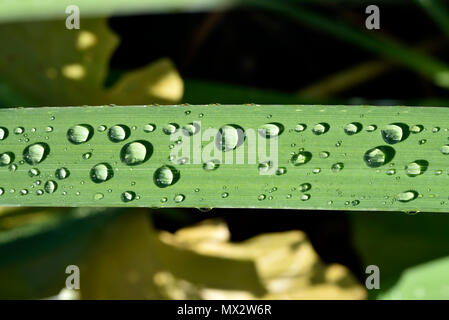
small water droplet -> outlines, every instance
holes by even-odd
[[[322,151],[319,153],[319,156],[321,159],[325,159],[329,157],[330,153],[326,151]]]
[[[222,198],[227,198],[229,195],[229,193],[225,192],[224,191],[221,195]]]
[[[300,196],[300,200],[305,201],[309,200],[310,199],[310,195],[308,194],[303,194]]]
[[[281,124],[277,123],[268,123],[263,125],[262,125],[258,131],[261,136],[266,138],[270,138],[279,136],[283,131],[283,127]]]
[[[163,197],[163,199],[162,197],[160,201],[163,203],[167,202],[169,200],[165,197]]]
[[[265,200],[266,196],[265,194],[261,194],[258,196],[258,200],[260,201]]]
[[[242,129],[237,126],[233,125],[225,125],[219,129],[216,139],[217,146],[219,150],[225,151],[229,151],[235,149],[243,143],[244,139],[244,133]]]
[[[440,175],[444,172],[442,170],[435,170],[435,175]]]
[[[392,175],[396,174],[396,170],[394,169],[390,169],[386,170],[386,172],[387,175]]]
[[[15,172],[17,169],[17,165],[15,164],[11,164],[8,169],[9,169],[10,172]]]
[[[421,145],[425,144],[427,141],[426,139],[422,139],[418,141],[418,144]]]
[[[220,165],[219,161],[217,160],[210,160],[212,161],[208,161],[203,164],[203,169],[206,171],[212,171],[217,169]]]
[[[97,130],[98,132],[102,132],[106,131],[107,127],[108,126],[102,125],[101,125],[97,127]]]
[[[413,125],[410,130],[413,134],[415,134],[419,133],[423,130],[423,126],[421,125]]]
[[[434,127],[433,129],[432,127],[432,132],[435,133],[439,132],[440,130],[440,128],[438,127]]]
[[[310,183],[302,183],[301,185],[300,183],[298,190],[301,192],[305,192],[311,189],[311,187],[312,187]]]
[[[300,152],[293,154],[293,155],[290,160],[290,163],[294,165],[295,166],[299,166],[304,164],[310,161],[312,156],[313,155],[309,152],[305,151],[300,151]]]
[[[98,192],[94,194],[94,200],[97,201],[98,201],[104,198],[104,194],[99,192]]]
[[[358,200],[354,200],[351,202],[352,206],[358,206],[360,203],[360,201]]]
[[[89,160],[87,159],[91,158],[92,154],[91,152],[86,152],[88,153],[84,153],[82,156],[82,158],[85,160]]]
[[[145,126],[144,124],[143,130],[144,132],[149,133],[154,131],[156,127],[154,124],[146,124]]]
[[[179,127],[177,124],[173,123],[170,123],[166,125],[162,128],[163,133],[167,134],[165,135],[170,135],[176,132]]]
[[[428,166],[428,162],[424,160],[417,160],[406,165],[405,169],[406,171],[407,176],[411,177],[415,177],[421,174],[426,170]]]
[[[321,172],[321,168],[315,168],[311,171],[315,174],[317,174]]]
[[[369,125],[368,127],[367,125],[366,131],[369,132],[374,132],[377,128],[377,126],[375,125]]]
[[[302,132],[306,129],[306,125],[304,124],[298,124],[294,127],[294,131],[298,132]]]
[[[332,165],[331,169],[333,172],[337,172],[341,171],[344,167],[344,164],[340,162],[338,163],[336,163]]]
[[[67,132],[67,137],[70,142],[74,144],[81,144],[86,142],[92,137],[93,133],[93,129],[91,126],[84,124],[79,124],[81,125],[76,125],[70,128]]]
[[[0,166],[6,166],[10,164],[13,160],[14,158],[14,154],[12,153],[7,152],[5,153],[0,154]]]
[[[55,176],[60,180],[66,179],[70,174],[70,172],[67,168],[63,167],[62,168],[58,168],[55,172]]]
[[[23,196],[28,194],[29,193],[27,189],[22,189],[20,192],[21,195]]]
[[[440,149],[441,153],[445,155],[448,155],[449,153],[449,145],[443,145]]]
[[[16,127],[14,130],[14,134],[18,135],[23,134],[24,130],[24,128],[22,127]]]
[[[279,167],[276,171],[276,175],[282,175],[286,173],[287,171],[288,170],[284,167]]]
[[[397,195],[397,200],[400,202],[408,202],[414,200],[417,196],[417,192],[413,191],[404,191],[406,192],[402,192]]]
[[[32,177],[38,176],[40,173],[40,172],[37,168],[33,168],[29,170],[28,173],[29,176]]]
[[[50,126],[48,126],[45,128],[45,132],[49,132],[47,133],[53,132],[54,128]]]
[[[0,127],[0,141],[6,139],[8,135],[8,130],[6,128],[2,127]]]
[[[178,194],[174,197],[174,201],[177,203],[183,202],[185,198],[186,197],[182,194]]]
[[[36,192],[37,195],[39,196],[44,194],[44,191],[42,189],[38,189]]]
[[[387,163],[389,159],[387,153],[389,150],[395,152],[392,148],[390,149],[386,147],[375,147],[365,152],[364,156],[364,160],[367,165],[368,166],[372,168],[380,167],[381,166]]]

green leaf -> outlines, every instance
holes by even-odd
[[[1,205],[56,206],[101,206],[291,208],[299,209],[449,212],[446,164],[449,150],[445,120],[449,112],[447,108],[412,107],[326,106],[261,106],[257,105],[239,106],[148,106],[0,109],[0,124],[6,138],[0,141],[0,177],[2,192],[0,200]],[[261,133],[262,129],[269,130],[271,136]]]

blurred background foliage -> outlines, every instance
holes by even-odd
[[[220,103],[426,105],[445,106],[449,104],[449,64],[447,60],[449,29],[449,7],[443,0],[395,1],[309,0],[116,0],[78,1],[0,0],[0,107],[131,104]],[[217,209],[159,210],[155,209],[11,208],[0,207],[0,298],[173,299],[394,299],[449,298],[449,279],[446,271],[449,267],[449,215],[422,213],[414,215],[391,213]],[[77,264],[81,269],[81,291],[65,292],[66,265]],[[365,7],[371,4],[379,5],[381,14],[381,30],[365,30]],[[81,8],[81,30],[65,29],[66,7],[74,2]],[[371,264],[379,266],[381,273],[381,289],[365,290],[365,268]]]

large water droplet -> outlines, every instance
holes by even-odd
[[[62,180],[68,178],[70,174],[70,172],[67,168],[63,167],[62,168],[58,168],[55,172],[55,176],[59,179]]]
[[[440,149],[441,153],[445,155],[448,155],[449,153],[449,145],[443,145]]]
[[[292,164],[295,166],[299,166],[304,164],[310,161],[312,157],[312,153],[306,151],[303,151],[293,154],[290,160],[291,164]]]
[[[100,163],[96,165],[90,170],[90,176],[91,180],[95,183],[101,183],[106,181],[112,178],[113,176],[113,170],[111,166],[109,164],[105,163]]]
[[[25,148],[23,155],[24,159],[27,163],[31,165],[35,165],[41,162],[46,158],[50,151],[50,150],[49,146],[45,143],[35,143]]]
[[[394,156],[395,152],[393,148],[386,146],[381,146],[373,148],[365,152],[364,156],[364,160],[367,165],[372,168],[380,167],[381,166],[389,162]]]
[[[279,123],[266,123],[268,124],[264,124],[259,130],[259,134],[263,137],[268,138],[276,137],[282,133],[284,129],[283,125]]]
[[[157,187],[164,188],[170,186],[177,182],[179,178],[179,173],[174,167],[165,165],[157,169],[154,174],[153,179],[153,180]]]
[[[79,124],[81,125],[76,125],[70,128],[67,132],[67,137],[70,142],[74,144],[79,144],[87,142],[92,136],[94,131],[92,127],[89,125],[83,124]]]
[[[390,124],[386,126],[381,130],[381,134],[383,139],[386,143],[393,144],[403,141],[407,137],[408,133],[408,127],[404,124]]]
[[[44,188],[45,191],[50,194],[55,192],[57,188],[57,183],[54,181],[50,180],[45,183]]]
[[[0,141],[6,139],[8,135],[8,130],[6,128],[2,127],[0,127]]]
[[[130,128],[124,125],[114,125],[109,129],[108,134],[109,139],[113,142],[119,142],[123,141],[127,139],[130,133]]]
[[[424,173],[427,169],[428,165],[428,162],[424,160],[417,160],[415,161],[410,163],[406,165],[405,170],[406,170],[406,174],[410,177],[414,177]]]
[[[344,132],[348,135],[353,135],[357,133],[362,129],[362,125],[359,123],[353,122],[355,123],[350,123],[345,126],[344,128]]]
[[[232,150],[236,148],[242,144],[244,140],[244,133],[243,129],[235,125],[226,125],[221,127],[217,135],[216,140],[217,145],[218,149],[224,151],[228,151]]]
[[[122,148],[120,156],[122,162],[128,165],[138,165],[143,163],[148,160],[152,152],[152,148],[151,144],[146,141],[135,141],[127,144]]]
[[[417,196],[418,195],[416,191],[412,191],[410,190],[408,191],[402,192],[397,195],[397,200],[400,202],[408,202],[414,200]]]

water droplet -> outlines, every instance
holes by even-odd
[[[299,132],[303,132],[306,128],[307,126],[304,124],[298,124],[294,127],[294,131]]]
[[[219,161],[217,160],[210,160],[212,161],[208,161],[203,164],[203,169],[207,171],[212,171],[217,169],[220,165]]]
[[[107,127],[108,126],[102,125],[101,125],[97,127],[97,130],[98,132],[102,132],[106,131]]]
[[[124,202],[129,202],[135,199],[136,195],[133,191],[126,191],[121,194],[121,200]]]
[[[354,200],[351,202],[352,206],[358,206],[360,203],[360,201],[358,200]]]
[[[389,144],[394,144],[400,142],[405,139],[405,134],[406,134],[405,130],[406,126],[402,124],[389,124],[391,125],[387,125],[381,130],[381,134],[384,141]]]
[[[415,134],[419,133],[423,130],[423,126],[421,125],[413,125],[410,130],[413,134]]]
[[[24,196],[22,195],[27,195],[29,193],[27,189],[22,189],[20,192],[21,195]]]
[[[182,194],[178,194],[174,197],[174,201],[178,203],[183,202],[185,198],[186,197]]]
[[[396,174],[396,170],[394,169],[388,169],[386,172],[387,175],[392,175]]]
[[[60,180],[66,179],[70,174],[70,172],[67,168],[63,167],[58,169],[55,171],[55,176]]]
[[[51,194],[55,192],[57,188],[57,183],[54,181],[50,180],[46,182],[44,186],[44,190],[48,193]]]
[[[129,143],[122,148],[121,153],[121,161],[126,164],[132,166],[141,164],[148,160],[151,155],[152,151],[152,145],[145,141],[135,141],[130,143]]]
[[[79,124],[81,125],[76,125],[70,128],[67,132],[67,137],[70,142],[74,144],[79,144],[87,142],[92,136],[93,134],[93,129],[91,126],[84,124]]]
[[[14,130],[14,134],[18,135],[23,134],[24,130],[24,128],[22,127],[16,127]]]
[[[397,200],[400,202],[408,202],[414,200],[417,196],[417,192],[415,191],[410,191],[412,190],[408,191],[402,192],[397,195]]]
[[[85,152],[82,156],[83,159],[85,160],[89,159],[92,155],[92,153],[90,152],[86,153]]]
[[[367,125],[366,131],[369,132],[374,132],[377,128],[377,126],[375,125],[369,125],[368,127]]]
[[[344,128],[344,132],[348,135],[353,135],[357,133],[362,129],[362,125],[359,123],[348,123]]]
[[[143,130],[144,132],[149,133],[154,131],[156,127],[154,124],[146,124],[145,126],[144,124]]]
[[[163,133],[166,133],[164,134],[169,135],[175,133],[179,127],[177,124],[173,123],[170,123],[166,125],[162,128]]]
[[[258,167],[259,174],[267,174],[271,172],[273,168],[273,164],[274,165],[272,161],[266,161],[259,164]]]
[[[287,171],[288,170],[284,167],[279,167],[276,171],[276,175],[282,175],[286,173]]]
[[[197,123],[190,123],[184,126],[183,125],[182,131],[185,136],[192,136],[198,132],[199,132],[200,128],[200,125]]]
[[[11,172],[15,172],[17,169],[17,165],[15,164],[11,164],[9,167],[9,171]]]
[[[179,178],[179,173],[174,167],[168,166],[165,165],[157,169],[154,174],[153,179],[153,180],[157,187],[164,188],[170,186],[177,182]]]
[[[40,173],[40,172],[37,168],[33,168],[29,170],[28,174],[30,177],[34,177],[39,175]]]
[[[315,174],[317,174],[321,172],[321,168],[315,168],[311,171]]]
[[[312,128],[312,132],[316,135],[321,135],[327,132],[329,128],[329,125],[325,123],[318,123]]]
[[[0,166],[6,166],[10,164],[14,159],[14,154],[9,152],[4,153],[0,154]]]
[[[303,194],[300,196],[300,200],[305,201],[309,200],[310,199],[310,195],[308,194]]]
[[[364,160],[367,165],[368,166],[372,168],[380,167],[381,166],[387,163],[393,158],[394,154],[394,149],[390,147],[384,146],[381,146],[373,148],[365,152],[364,156]]]
[[[227,192],[223,192],[221,195],[222,198],[227,198],[229,195],[229,193]]]
[[[260,201],[265,200],[266,196],[265,194],[261,194],[258,196],[258,200]]]
[[[165,197],[163,197],[163,199],[162,197],[160,201],[163,203],[167,202],[169,200]]]
[[[0,195],[1,197],[4,193],[4,189],[2,188],[0,188]]]
[[[221,127],[217,135],[216,140],[217,145],[218,149],[224,151],[228,151],[232,150],[236,148],[242,144],[244,140],[244,134],[243,129],[237,126],[233,125],[226,125]]]
[[[0,141],[6,139],[8,135],[8,130],[6,128],[2,127],[0,127]]]
[[[25,148],[23,155],[24,159],[27,163],[31,165],[35,165],[43,161],[49,153],[50,149],[48,145],[45,143],[35,143]]]
[[[116,143],[119,142],[123,141],[127,139],[130,133],[130,128],[124,125],[115,125],[110,128],[108,132],[108,136],[111,141]]]
[[[440,175],[444,172],[442,170],[435,170],[435,175]]]
[[[300,152],[293,154],[293,155],[290,160],[291,164],[292,164],[295,166],[299,166],[304,164],[310,161],[312,157],[312,155],[310,152],[304,151],[300,151]]]
[[[441,153],[445,155],[448,155],[449,153],[449,145],[443,145],[440,149]]]
[[[260,135],[263,137],[268,138],[276,137],[280,135],[283,132],[284,126],[278,123],[268,123],[266,124],[265,124],[258,130]]]
[[[329,157],[330,153],[326,151],[322,151],[319,153],[319,157],[323,159],[325,159]]]
[[[54,128],[50,126],[48,126],[45,128],[45,132],[49,132],[47,133],[53,132]]]
[[[101,183],[107,181],[112,178],[114,173],[112,168],[109,164],[105,163],[100,163],[96,165],[90,170],[90,176],[91,180],[95,183]]]
[[[98,201],[104,198],[104,194],[99,192],[98,192],[94,194],[94,200],[97,201]]]
[[[298,190],[301,192],[305,192],[311,189],[311,187],[312,187],[310,183],[303,183],[300,185],[299,186]]]
[[[425,172],[428,166],[428,162],[424,160],[417,160],[408,164],[407,164],[405,168],[407,176],[412,177],[418,176],[419,175]]]
[[[440,128],[438,127],[434,127],[433,129],[432,127],[432,132],[435,133],[439,132],[440,130]]]
[[[37,195],[39,196],[44,194],[44,191],[42,189],[38,189],[36,192]]]
[[[336,163],[332,165],[331,170],[334,172],[338,172],[342,170],[344,168],[344,164],[340,162],[341,163]]]

